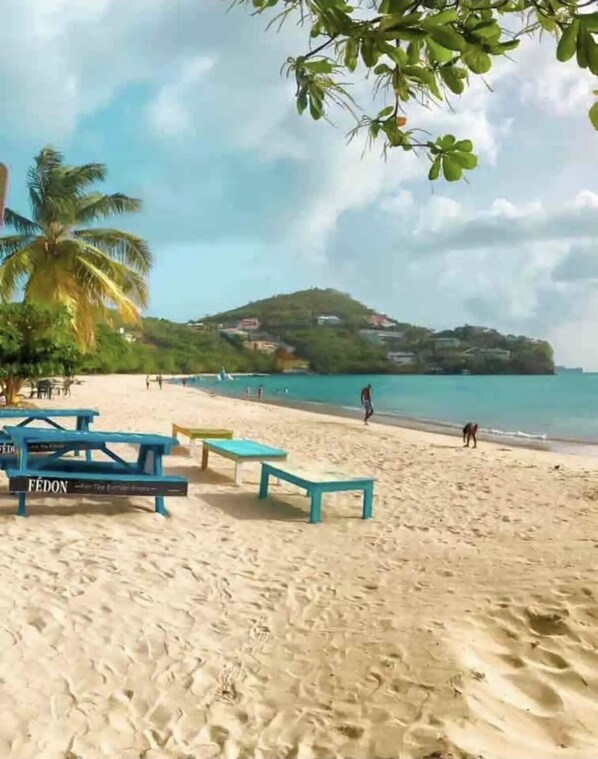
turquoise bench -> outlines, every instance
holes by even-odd
[[[205,470],[208,466],[210,452],[221,456],[235,462],[235,484],[242,485],[242,467],[245,462],[262,462],[270,460],[285,460],[288,454],[284,450],[270,447],[251,440],[238,440],[204,439],[203,444],[201,469]]]
[[[264,463],[262,467],[258,498],[263,499],[268,498],[269,482],[270,477],[293,484],[305,490],[311,498],[309,523],[321,523],[321,502],[323,493],[349,491],[363,491],[362,519],[370,519],[373,514],[373,493],[374,479],[370,478],[347,476],[336,471],[312,469],[304,466],[296,465],[281,466]]]
[[[28,494],[39,494],[51,496],[78,495],[111,496],[150,496],[155,498],[155,511],[166,517],[168,513],[163,503],[166,496],[187,496],[188,484],[184,477],[164,475],[161,458],[179,443],[175,438],[159,435],[96,431],[98,432],[48,429],[33,427],[7,427],[6,432],[18,453],[18,466],[8,468],[9,491],[18,495],[19,502],[17,515],[26,516],[26,498]],[[109,460],[83,460],[64,457],[67,453],[81,451],[90,452],[94,450],[102,452]],[[112,449],[112,445],[126,445],[138,448],[136,461],[126,461]],[[41,443],[52,445],[58,449],[42,454],[30,455],[31,450],[38,450]]]

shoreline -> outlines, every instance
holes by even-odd
[[[563,438],[548,438],[544,439],[520,436],[494,434],[487,430],[480,429],[478,433],[478,441],[498,445],[507,445],[523,449],[581,456],[598,456],[598,442]],[[215,388],[207,388],[194,385],[187,385],[192,389],[221,398],[225,398],[281,408],[287,408],[329,416],[358,420],[362,419],[361,410],[353,409],[317,401],[289,401],[276,398],[268,398],[261,400],[257,398],[218,392]],[[370,422],[370,426],[377,424],[455,438],[462,438],[461,427],[447,422],[412,418],[381,412],[376,412]]]

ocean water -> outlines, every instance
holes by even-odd
[[[219,381],[214,378],[195,378],[196,386],[229,395],[243,396],[248,386],[254,397],[260,384],[264,389],[264,398],[293,403],[310,403],[327,404],[347,409],[359,409],[361,389],[368,383],[372,384],[375,413],[462,427],[466,421],[476,420],[481,428],[496,434],[543,440],[573,440],[598,443],[598,374],[565,373],[552,376],[292,376],[240,377],[231,381]]]

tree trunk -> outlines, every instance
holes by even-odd
[[[0,384],[5,400],[5,404],[8,406],[14,406],[19,405],[21,401],[20,392],[25,380],[21,378],[16,378],[6,378],[1,381]]]

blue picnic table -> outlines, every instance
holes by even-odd
[[[85,409],[62,409],[18,408],[0,408],[0,423],[4,420],[12,420],[21,419],[17,427],[27,427],[36,422],[44,423],[53,429],[62,430],[66,429],[63,422],[68,419],[75,419],[75,430],[87,431],[94,420],[99,414],[97,410]],[[4,430],[0,435],[0,467],[5,468],[16,462],[14,458],[16,452],[13,444]],[[86,451],[86,459],[91,461],[91,451]],[[44,449],[48,449],[47,444]]]
[[[19,494],[18,516],[26,516],[26,494],[35,493],[54,496],[75,495],[118,496],[151,496],[155,498],[155,511],[164,516],[168,516],[163,497],[187,495],[188,483],[184,477],[165,475],[163,471],[163,456],[169,454],[178,442],[176,438],[152,434],[54,429],[20,426],[4,428],[17,453],[17,465],[7,469],[9,492]],[[112,449],[116,444],[138,447],[136,460],[126,461]],[[99,451],[105,455],[105,459],[87,460],[65,457],[67,453]],[[53,450],[40,451],[40,444],[52,444]]]

